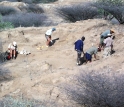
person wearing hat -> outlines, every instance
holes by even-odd
[[[51,42],[52,42],[51,36],[54,31],[56,31],[56,28],[52,28],[52,29],[47,30],[45,34],[46,40],[47,38],[46,47],[49,47],[50,43]]]
[[[13,58],[13,57],[16,58],[16,54],[17,44],[14,40],[14,42],[9,44],[8,46],[8,50],[10,54],[10,57]]]
[[[106,57],[111,55],[111,51],[113,50],[113,39],[111,38],[112,34],[108,34],[106,38],[105,38],[103,42],[104,44],[104,48],[103,57],[106,58]]]
[[[80,62],[82,51],[84,55],[84,53],[83,49],[85,37],[83,36],[82,38],[78,40],[74,43],[75,45],[75,49],[77,52],[77,65],[80,65],[81,64],[81,60]]]
[[[92,44],[92,48],[91,46],[86,52],[85,54],[86,60],[86,64],[89,60],[90,63],[92,60],[92,55],[94,55],[94,57],[97,61],[96,53],[97,55],[98,49],[98,48],[94,46],[93,42]]]
[[[104,40],[108,35],[109,34],[113,34],[114,32],[114,30],[110,29],[112,30],[107,30],[103,32],[100,36],[100,40],[99,47],[100,50],[103,48],[104,44],[103,42]],[[113,38],[114,38],[114,37],[113,36]]]

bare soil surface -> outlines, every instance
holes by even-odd
[[[123,59],[124,51],[124,26],[120,25],[112,25],[107,21],[100,19],[91,19],[93,20],[79,21],[75,23],[61,23],[56,26],[42,27],[32,27],[24,28],[22,27],[6,31],[0,32],[0,36],[2,40],[3,46],[4,51],[6,51],[9,43],[16,40],[18,47],[18,52],[24,49],[32,53],[28,55],[24,55],[18,54],[17,58],[5,62],[0,65],[1,72],[0,77],[0,96],[1,98],[6,95],[10,95],[15,96],[22,94],[28,98],[39,100],[46,99],[51,99],[62,104],[66,104],[67,100],[64,95],[59,89],[58,85],[68,83],[71,78],[82,70],[95,70],[99,73],[101,69],[105,68],[111,68],[118,72],[119,71],[124,71],[124,57]],[[90,63],[84,64],[80,66],[76,66],[76,60],[77,54],[74,48],[74,42],[78,39],[85,35],[84,47],[84,51],[91,47],[91,43],[95,43],[96,48],[98,46],[100,35],[100,33],[108,29],[114,29],[115,33],[114,46],[115,53],[106,59],[103,59],[102,56],[103,51],[98,52],[99,60],[93,61]],[[56,42],[50,47],[46,48],[45,43],[46,43],[45,32],[52,27],[56,27],[56,32],[52,33],[52,38]],[[42,49],[36,49],[40,47]],[[57,40],[55,39],[60,38]]]

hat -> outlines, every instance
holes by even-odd
[[[112,28],[111,31],[113,34],[115,32]]]
[[[14,40],[13,45],[13,46],[17,46],[17,44]]]
[[[57,28],[52,28],[52,31],[55,31],[56,29]]]

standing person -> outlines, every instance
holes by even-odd
[[[10,53],[10,57],[13,58],[13,56],[16,60],[16,53],[17,47],[17,43],[14,41],[15,42],[11,43],[8,45],[8,49]]]
[[[114,30],[110,29],[112,30],[107,30],[103,32],[100,36],[100,38],[99,49],[103,48],[104,44],[103,42],[105,38],[106,38],[108,34],[113,34],[114,32]],[[114,37],[113,36],[113,38],[114,38]]]
[[[74,43],[75,45],[75,49],[77,52],[77,65],[80,65],[81,64],[80,60],[82,52],[83,52],[84,55],[84,53],[83,49],[84,43],[83,43],[85,39],[84,35],[82,38],[78,40]]]
[[[46,47],[49,47],[50,43],[51,42],[52,42],[51,36],[54,31],[56,31],[56,28],[52,28],[52,29],[47,30],[45,34],[46,40],[47,38]]]
[[[112,34],[108,34],[106,38],[107,39],[104,39],[103,43],[104,41],[104,48],[103,57],[106,58],[108,56],[110,56],[113,49],[113,42],[112,37],[111,39]]]
[[[94,55],[94,57],[97,61],[96,55],[98,50],[92,43],[92,47],[87,50],[85,55],[86,59],[86,62],[89,62],[87,61],[92,62],[92,55]]]

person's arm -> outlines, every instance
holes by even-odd
[[[94,56],[95,60],[98,60],[97,56],[96,56],[98,51],[97,48],[94,50]]]
[[[11,50],[11,44],[8,45],[8,50]]]
[[[83,49],[83,45],[82,44],[81,49],[83,53],[84,54],[85,54]]]
[[[97,54],[94,54],[94,57],[97,61],[96,55]]]
[[[82,51],[85,56],[84,50],[82,50]]]
[[[82,42],[82,46],[81,46],[83,54],[85,54],[83,48],[84,44]]]
[[[106,44],[106,39],[104,39],[103,44],[103,50],[105,48]]]

